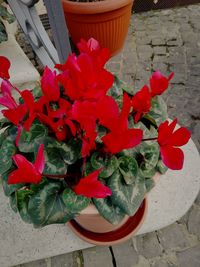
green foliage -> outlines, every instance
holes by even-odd
[[[153,98],[152,97],[151,105],[151,109],[149,113],[148,114],[149,118],[152,118],[156,123],[158,127],[162,122],[163,122],[168,119],[167,108],[166,104],[162,98],[161,96],[157,96]]]
[[[103,169],[102,170],[99,176],[101,178],[106,178],[110,177],[113,173],[118,167],[118,161],[116,157],[114,156],[110,157],[110,156],[103,157],[102,158],[98,152],[96,152],[92,155],[91,160],[91,165],[94,170],[101,169]]]
[[[23,184],[10,184],[9,186],[8,181],[8,176],[10,172],[10,170],[8,171],[7,172],[2,174],[1,176],[2,180],[3,189],[6,196],[10,196],[14,193],[19,189],[23,187],[25,185]]]
[[[28,204],[30,199],[33,194],[34,193],[30,190],[29,190],[21,189],[23,190],[19,190],[15,192],[16,197],[17,209],[22,219],[27,223],[31,223],[32,221],[28,212]]]
[[[8,22],[9,23],[15,22],[14,21],[15,19],[13,15],[8,12],[7,8],[4,3],[6,2],[3,0],[1,0],[0,3],[0,43],[4,41],[7,41],[7,35],[5,26],[3,20]]]
[[[159,160],[156,166],[157,171],[161,173],[161,174],[165,174],[168,169],[163,163],[162,160]]]
[[[119,169],[127,185],[132,184],[136,181],[138,170],[138,166],[137,161],[133,158],[129,156],[124,156],[120,158],[119,159]]]
[[[78,214],[79,213],[89,205],[90,201],[90,199],[83,196],[76,195],[70,188],[66,188],[63,192],[62,195],[62,199],[64,203],[66,208],[69,212],[73,211],[74,214]]]
[[[2,176],[2,182],[5,195],[10,198],[10,205],[15,212],[18,212],[23,220],[28,223],[33,223],[35,227],[41,227],[55,223],[65,223],[73,218],[89,205],[92,201],[101,215],[110,223],[117,224],[127,215],[132,216],[138,209],[146,195],[155,185],[152,178],[158,170],[163,175],[167,169],[160,158],[159,145],[153,140],[145,141],[132,149],[124,150],[117,154],[113,155],[102,152],[102,142],[101,137],[105,135],[109,130],[101,126],[97,127],[98,136],[97,145],[97,149],[88,157],[82,166],[82,170],[76,170],[81,172],[86,176],[95,170],[102,169],[98,179],[112,190],[112,195],[104,199],[99,199],[95,198],[91,199],[77,195],[73,191],[73,187],[69,189],[69,184],[64,180],[64,176],[68,171],[73,170],[81,163],[81,149],[82,143],[78,139],[74,138],[66,142],[60,142],[51,136],[51,132],[37,120],[32,125],[29,132],[22,130],[19,142],[19,147],[16,149],[15,142],[17,131],[17,127],[13,126],[8,120],[4,119],[0,121],[0,128],[4,130],[0,137],[0,173]],[[45,168],[42,175],[46,175],[39,184],[22,184],[8,185],[8,174],[16,169],[11,157],[16,153],[20,153],[33,163],[35,159],[38,151],[38,147],[42,142],[44,144],[45,162]],[[129,117],[129,128],[142,130],[144,139],[156,138],[158,134],[157,129],[160,123],[167,119],[167,109],[161,97],[157,96],[152,99],[152,107],[150,112],[143,117],[136,125],[131,114]],[[120,109],[122,106],[122,97],[124,92],[132,95],[135,93],[130,89],[121,81],[115,76],[115,81],[113,86],[108,93],[116,99]],[[37,87],[33,90],[33,94],[36,99],[41,96],[41,89]],[[63,179],[50,179],[47,175],[63,175]]]
[[[38,144],[43,143],[44,137],[47,136],[47,129],[44,125],[37,123],[33,123],[30,129],[30,131],[26,131],[23,129],[20,137],[19,144],[19,149],[20,151],[25,153],[34,152],[35,148]]]
[[[115,225],[121,222],[125,215],[125,213],[117,206],[113,204],[113,202],[109,196],[108,198],[100,199],[98,199],[94,198],[93,201],[94,204],[101,215],[103,217],[108,221],[113,224]]]
[[[15,153],[16,152],[16,148],[12,141],[5,139],[2,144],[0,151],[0,174],[3,174],[11,168],[12,164],[12,157]]]
[[[30,217],[31,220],[35,226],[36,227],[41,227],[49,224],[58,223],[66,223],[66,222],[74,217],[74,215],[68,212],[65,205],[59,190],[62,190],[62,186],[61,182],[51,182],[44,186],[44,187],[31,197],[28,203],[28,213]]]
[[[123,178],[119,171],[115,171],[113,175],[109,178],[108,185],[112,191],[111,199],[114,205],[118,206],[121,209],[127,214],[131,216],[134,215],[137,210],[141,204],[145,196],[146,192],[145,183],[144,184],[144,179],[138,176],[134,184],[128,185],[125,183]]]

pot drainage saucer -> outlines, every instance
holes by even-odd
[[[99,245],[103,245],[107,246],[121,243],[131,238],[138,230],[142,224],[144,220],[146,214],[147,208],[147,201],[145,198],[140,207],[133,217],[129,217],[129,218],[121,227],[113,231],[108,232],[104,233],[97,233],[87,230],[75,221],[77,220],[71,220],[68,224],[68,225],[75,234],[85,241],[92,244]]]

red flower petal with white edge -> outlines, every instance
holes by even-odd
[[[184,155],[183,151],[179,148],[177,148],[170,146],[162,146],[164,147],[160,147],[161,157],[163,161],[164,164],[169,168],[173,170],[178,170],[182,169],[184,161]]]
[[[9,73],[10,65],[11,65],[9,60],[5,57],[4,56],[0,56],[0,78],[5,79],[9,79],[10,77]]]
[[[152,76],[150,79],[151,94],[152,96],[153,97],[157,95],[161,95],[164,91],[166,91],[169,85],[169,81],[173,78],[174,74],[175,73],[171,73],[168,77],[163,76],[163,75],[160,71],[156,71]]]
[[[56,74],[55,70],[53,73],[48,67],[45,67],[45,69],[43,75],[41,79],[41,88],[43,93],[45,97],[48,101],[56,101],[59,99],[60,95],[60,89],[58,85]]]
[[[81,179],[78,185],[76,187],[75,185],[74,191],[77,195],[81,195],[86,197],[89,198],[93,198],[91,197],[98,198],[106,198],[106,197],[111,195],[112,193],[113,192],[109,188],[99,181],[98,180],[98,175],[100,174],[101,170],[97,170],[85,177]]]

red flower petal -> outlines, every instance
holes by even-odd
[[[10,65],[11,65],[9,60],[5,57],[4,56],[0,56],[0,78],[4,79],[8,79],[10,78],[9,71]]]
[[[169,168],[173,170],[178,170],[182,169],[184,161],[184,155],[183,151],[179,148],[175,148],[171,146],[162,146],[164,147],[160,147],[161,157],[163,161],[164,164]]]
[[[36,184],[40,182],[42,178],[41,174],[37,171],[34,165],[30,162],[23,156],[19,154],[15,154],[17,155],[13,156],[13,159],[18,168],[19,169],[14,171],[9,175],[8,180],[8,184],[25,183],[32,183]]]
[[[44,146],[42,143],[39,147],[38,152],[36,157],[36,161],[35,161],[34,165],[36,169],[39,173],[42,173],[44,169],[45,163],[44,150]]]
[[[143,137],[143,133],[142,130],[138,129],[129,129],[122,132],[112,132],[102,137],[102,140],[105,146],[106,146],[106,150],[114,154],[118,153],[125,149],[129,149],[134,147],[141,143]]]
[[[59,99],[60,95],[60,90],[58,86],[56,76],[56,72],[52,72],[48,67],[46,67],[43,74],[41,81],[41,88],[44,95],[48,100],[49,101],[57,101]]]
[[[104,97],[100,99],[97,103],[96,112],[97,110],[97,116],[100,122],[100,124],[107,128],[111,130],[112,129],[116,127],[116,121],[119,117],[119,110],[118,106],[116,102],[112,97],[108,96],[104,96]]]
[[[177,123],[177,119],[176,119],[170,123],[167,121],[164,122],[160,124],[159,128],[158,129],[158,142],[160,146],[163,146],[169,144],[170,139],[172,135]]]
[[[148,113],[151,107],[151,95],[148,86],[145,85],[140,91],[136,93],[134,97],[132,99],[132,103],[133,111],[136,112],[134,119],[136,124],[144,114]]]
[[[27,110],[24,104],[21,105],[14,109],[4,110],[2,110],[2,113],[4,116],[5,117],[15,125],[17,126],[23,119],[27,112]]]
[[[155,71],[157,72],[153,73],[152,77],[150,79],[151,93],[152,97],[157,96],[155,95],[160,95],[168,88],[170,79],[172,79],[173,75],[173,74],[174,73],[170,74],[169,78],[164,77],[160,71]]]
[[[107,187],[99,181],[97,180],[98,178],[98,176],[101,171],[102,170],[97,170],[85,177],[81,179],[79,183],[74,189],[74,190],[77,195],[82,195],[89,198],[93,197],[96,198],[104,198],[111,195],[112,193],[112,191]]]
[[[19,142],[22,130],[23,129],[21,125],[18,126],[17,136],[15,142],[16,146],[18,147]]]
[[[172,136],[169,141],[170,145],[175,146],[182,146],[186,144],[189,140],[191,136],[191,134],[186,128],[182,127],[180,128],[174,132]]]

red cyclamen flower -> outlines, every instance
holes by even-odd
[[[135,114],[134,115],[134,120],[136,124],[139,120],[140,120],[142,116],[150,111],[151,105],[151,95],[148,86],[145,85],[140,91],[136,93],[132,99],[132,104],[133,110]]]
[[[13,159],[18,168],[19,169],[15,170],[9,175],[8,180],[8,184],[26,183],[30,183],[37,184],[41,181],[42,177],[42,173],[44,169],[45,164],[44,151],[44,146],[42,143],[39,148],[35,163],[32,163],[28,161],[25,157],[19,154],[13,155]]]
[[[174,74],[175,73],[171,73],[168,77],[163,76],[161,72],[160,71],[156,71],[152,76],[150,79],[151,95],[153,97],[157,95],[161,95],[164,91],[166,91],[169,85],[170,80],[173,78]]]
[[[11,65],[9,60],[5,57],[4,56],[0,56],[0,78],[4,79],[8,79],[10,78],[9,71],[10,65]]]
[[[110,52],[108,48],[103,48],[101,49],[99,42],[93,38],[90,38],[87,42],[83,39],[81,39],[77,46],[79,49],[80,53],[85,53],[90,55],[95,63],[96,67],[101,68],[102,68],[109,59],[110,57]]]
[[[166,121],[159,126],[158,131],[158,142],[160,146],[160,150],[162,159],[165,165],[169,168],[173,170],[178,170],[182,169],[184,160],[184,156],[183,151],[179,148],[177,147],[185,145],[189,140],[191,136],[191,134],[186,128],[182,127],[181,127],[177,130],[174,131],[175,127],[177,123],[177,119],[174,120],[174,121],[170,123]]]
[[[123,99],[123,106],[120,114],[119,115],[119,110],[116,114],[116,116],[112,115],[113,117],[111,121],[100,118],[100,123],[104,126],[109,128],[110,132],[101,138],[105,146],[105,150],[114,154],[118,153],[125,149],[129,149],[134,147],[138,145],[142,140],[143,134],[142,130],[138,129],[129,129],[128,126],[128,118],[131,106],[131,101],[127,94],[124,94]],[[114,103],[110,98],[110,105],[112,105],[112,112],[117,109]],[[106,99],[108,100],[103,103],[107,105],[109,104],[109,99]],[[105,115],[104,111],[101,115]],[[107,108],[106,106],[105,111]],[[108,116],[110,117],[109,113]]]
[[[100,174],[101,170],[96,170],[87,176],[81,179],[78,185],[75,186],[74,191],[77,195],[81,195],[90,198],[92,197],[97,198],[104,198],[111,195],[112,193],[112,191],[106,186],[99,181],[98,180],[98,175]]]
[[[52,71],[47,67],[46,67],[43,74],[41,81],[41,88],[43,93],[45,97],[48,101],[56,101],[59,99],[60,95],[60,89],[58,85],[56,74],[57,73]]]

